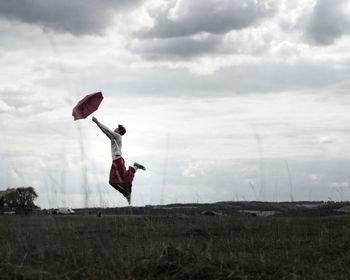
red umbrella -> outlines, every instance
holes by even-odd
[[[102,101],[103,97],[102,93],[100,92],[90,94],[86,95],[83,99],[81,99],[73,109],[72,115],[74,116],[74,120],[82,119],[85,118],[98,109],[99,106]]]

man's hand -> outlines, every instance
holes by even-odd
[[[96,123],[98,123],[98,119],[94,117],[92,117],[92,121]]]

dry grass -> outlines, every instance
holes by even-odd
[[[134,216],[68,216],[0,216],[0,279],[7,279],[185,279],[313,279],[350,279],[350,220],[349,216],[333,217],[238,217],[230,216],[214,217],[192,216],[141,216]]]

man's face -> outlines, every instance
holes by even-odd
[[[120,134],[120,132],[119,128],[115,128],[114,132]]]

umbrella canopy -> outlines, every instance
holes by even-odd
[[[73,109],[72,116],[73,114],[74,120],[76,120],[85,118],[88,116],[92,113],[97,110],[101,102],[102,102],[103,96],[101,92],[97,92],[90,94],[86,95],[83,99],[81,99]]]

